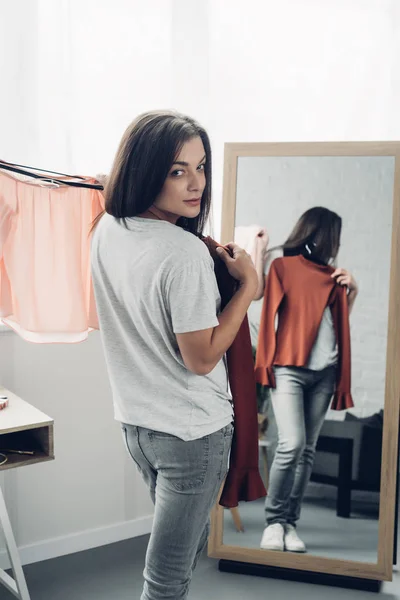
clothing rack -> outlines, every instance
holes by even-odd
[[[0,160],[0,169],[2,169],[43,181],[45,183],[52,183],[61,186],[69,186],[73,187],[93,189],[102,191],[105,188],[100,184],[88,183],[86,179],[80,176],[75,176],[42,169],[36,169],[32,167],[10,163]],[[39,173],[47,173],[70,178],[71,180],[44,176]],[[82,181],[71,181],[74,179],[78,179]]]

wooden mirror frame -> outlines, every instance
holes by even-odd
[[[382,453],[381,485],[379,515],[378,555],[376,564],[321,557],[310,554],[298,554],[224,545],[223,540],[224,510],[218,503],[214,508],[211,517],[211,531],[208,548],[209,556],[213,558],[273,567],[380,581],[392,580],[398,457],[399,414],[400,392],[400,142],[314,142],[306,143],[225,143],[222,221],[222,244],[234,239],[236,204],[238,159],[244,157],[297,157],[356,156],[392,156],[395,160],[393,195],[393,208],[387,348]]]

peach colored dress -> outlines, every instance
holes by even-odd
[[[91,223],[104,207],[104,199],[101,190],[67,186],[66,181],[83,181],[87,184],[95,183],[94,178],[81,178],[56,177],[58,181],[64,180],[65,184],[56,184],[43,175],[43,179],[34,179],[28,176],[22,176],[2,171],[0,162],[0,320],[13,329],[25,340],[38,343],[72,343],[84,341],[91,330],[98,328],[90,271],[90,241],[89,232]]]

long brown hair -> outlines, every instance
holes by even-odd
[[[286,241],[282,245],[271,249],[270,252],[278,248],[283,250],[284,256],[293,256],[301,254],[322,263],[327,264],[335,260],[339,251],[342,225],[342,220],[340,216],[334,212],[324,207],[313,207],[305,212],[299,219]]]
[[[180,218],[176,224],[198,236],[201,236],[209,216],[211,203],[211,149],[208,134],[193,118],[171,111],[152,111],[140,115],[126,130],[121,141],[109,176],[106,182],[104,191],[105,199],[105,210],[93,221],[90,232],[91,234],[105,212],[123,221],[126,227],[126,219],[142,214],[152,206],[161,191],[171,166],[185,143],[195,137],[201,137],[206,154],[205,171],[206,184],[203,192],[199,216],[192,219]]]

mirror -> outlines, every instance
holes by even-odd
[[[249,562],[350,575],[349,564],[358,562],[357,577],[389,578],[392,568],[397,451],[399,381],[392,363],[400,350],[394,336],[399,326],[394,304],[394,280],[398,278],[399,238],[399,146],[395,144],[326,144],[226,144],[222,242],[234,240],[247,249],[266,281],[262,298],[253,302],[248,313],[258,379],[257,392],[259,427],[260,470],[269,493],[266,499],[240,504],[237,510],[216,509],[212,527],[221,529],[219,549],[216,532],[211,555]],[[331,275],[339,267],[347,270],[351,292],[348,296]],[[351,397],[343,392],[347,375],[351,375]],[[259,375],[267,364],[274,375]],[[268,250],[264,259],[261,248]]]

